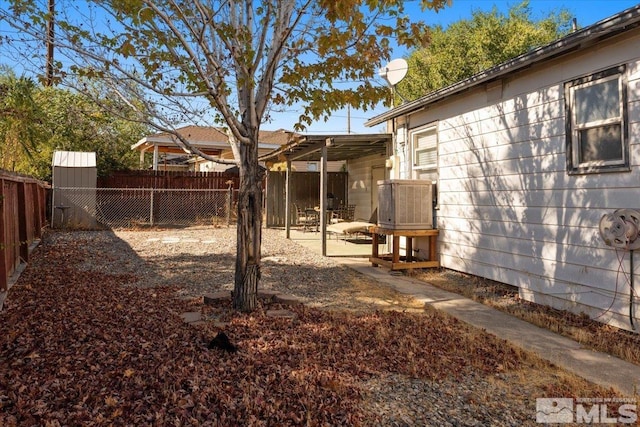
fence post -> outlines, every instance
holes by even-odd
[[[231,224],[231,217],[233,188],[233,180],[229,180],[226,182],[228,186],[228,191],[227,212],[227,225],[230,226]]]
[[[42,235],[42,227],[43,225],[41,211],[42,213],[42,201],[40,197],[41,193],[40,190],[40,186],[35,183],[30,184],[31,193],[31,197],[33,201],[33,207],[32,214],[34,215],[33,219],[34,223],[34,237],[39,239]]]
[[[28,226],[27,222],[29,221],[31,212],[28,212],[27,207],[27,184],[24,182],[18,182],[18,234],[19,252],[20,256],[24,262],[28,262],[29,254],[29,245]]]
[[[7,207],[5,204],[5,181],[0,178],[0,292],[6,292],[8,289],[9,267],[8,262],[8,255],[9,249],[7,246],[7,225],[5,222],[6,214],[5,210]],[[6,295],[0,294],[0,309]]]
[[[154,222],[154,192],[152,187],[150,194],[150,225],[153,226]]]

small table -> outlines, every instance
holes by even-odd
[[[437,237],[440,231],[436,229],[408,230],[406,229],[389,229],[377,226],[370,226],[369,231],[372,235],[372,255],[369,259],[373,266],[384,265],[392,270],[396,270],[418,268],[431,268],[440,266],[436,253],[437,249]],[[429,259],[424,261],[413,260],[413,237],[428,237],[429,241]],[[379,255],[379,235],[383,235],[392,236],[392,254]],[[400,249],[399,240],[401,236],[406,238],[406,256],[402,260],[399,253]]]
[[[318,232],[320,223],[320,214],[319,209],[313,208],[305,208],[305,216],[306,218],[303,230],[306,231],[308,230]]]

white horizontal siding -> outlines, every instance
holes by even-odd
[[[490,107],[493,111],[477,111],[472,114],[470,113],[442,122],[440,126],[440,141],[444,143],[466,138],[471,135],[477,137],[488,135],[500,143],[510,142],[514,140],[522,140],[526,138],[539,139],[558,134],[564,133],[564,105],[563,100],[554,100],[550,106],[542,105],[534,107],[532,111],[526,109],[509,113]]]
[[[440,171],[444,178],[453,180],[463,176],[480,178],[490,183],[493,189],[496,184],[506,188],[523,185],[519,182],[526,182],[528,188],[563,188],[579,186],[585,186],[594,188],[616,186],[624,186],[628,183],[635,182],[636,178],[633,173],[629,173],[573,175],[568,175],[566,169],[566,154],[550,152],[540,155],[528,153],[519,156],[515,152],[512,158],[495,159],[493,153],[484,156],[478,149],[474,155],[461,154],[457,157],[461,160],[455,164],[455,159],[448,156],[443,156]],[[631,163],[632,169],[639,166],[640,156],[640,144],[631,144],[630,149]],[[536,179],[530,179],[531,175],[535,175]],[[505,156],[512,154],[504,152]],[[492,179],[499,176],[498,180]],[[456,183],[450,183],[452,187]],[[535,183],[540,182],[539,186]]]
[[[353,218],[368,221],[372,214],[373,192],[377,192],[377,188],[372,181],[372,171],[373,167],[384,167],[385,163],[385,158],[378,155],[374,155],[359,159],[348,161],[347,165],[348,175],[348,183],[349,205],[356,205],[356,209]]]
[[[595,187],[558,189],[530,190],[520,188],[499,190],[476,190],[472,184],[467,187],[472,193],[467,192],[455,193],[444,191],[447,189],[441,189],[439,200],[444,215],[446,215],[446,206],[466,205],[471,206],[501,206],[506,209],[512,207],[530,207],[543,209],[547,207],[562,207],[564,202],[568,207],[574,207],[586,209],[602,209],[607,210],[617,208],[640,208],[640,188],[636,187],[607,188],[603,187],[599,188]],[[640,184],[640,175],[635,176]]]
[[[508,229],[501,233],[465,233],[454,228],[444,231],[440,240],[441,252],[463,258],[491,262],[492,257],[499,255],[503,265],[518,266],[529,274],[556,279],[578,284],[585,284],[583,274],[593,275],[592,280],[605,279],[612,264],[618,264],[617,256],[623,256],[622,252],[617,254],[614,249],[606,247],[601,249],[580,244],[597,235],[597,230],[582,230],[581,242],[574,244],[572,235],[561,232],[555,240],[548,235],[529,233],[515,236],[509,235]],[[606,289],[611,285],[605,281],[599,285],[602,289]],[[455,234],[464,234],[464,240],[456,236],[451,238]]]
[[[488,104],[485,90],[475,90],[458,99],[450,99],[437,106],[416,113],[410,117],[411,128],[438,121],[439,185],[438,216],[440,262],[445,267],[519,286],[524,298],[586,313],[621,327],[628,327],[629,288],[628,279],[621,271],[630,269],[628,254],[608,247],[600,240],[598,225],[602,215],[618,208],[640,208],[640,62],[637,48],[640,38],[636,37],[602,48],[598,48],[535,68],[503,82],[503,101]],[[564,82],[621,63],[627,63],[629,132],[631,172],[568,175],[566,162]]]
[[[628,317],[629,305],[629,290],[628,286],[622,277],[613,282],[618,284],[617,291],[607,292],[593,286],[570,283],[565,283],[555,278],[538,277],[516,268],[498,266],[493,262],[483,262],[473,259],[458,258],[444,253],[441,257],[441,263],[452,269],[514,285],[518,287],[522,297],[530,301],[548,305],[560,309],[564,309],[580,313],[585,313],[593,318],[621,328],[629,329],[630,325]],[[637,297],[634,312],[634,318],[637,318],[640,313]]]
[[[577,223],[588,224],[597,224],[602,216],[602,212],[596,209],[589,209],[570,207],[545,207],[538,209],[527,206],[513,206],[508,208],[508,210],[501,206],[491,205],[484,206],[462,205],[449,206],[446,217],[443,212],[438,215],[444,221],[452,221],[463,219],[472,221],[503,222],[507,218],[509,223],[526,224],[535,224],[553,226],[564,226]]]

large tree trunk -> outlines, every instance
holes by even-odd
[[[237,232],[237,251],[235,273],[235,283],[233,295],[233,305],[235,309],[243,311],[253,311],[257,305],[257,293],[260,276],[262,209],[262,173],[258,164],[258,139],[256,130],[254,144],[240,144],[240,159],[239,163],[240,177],[239,199],[237,211],[238,215]]]

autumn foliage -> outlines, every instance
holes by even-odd
[[[362,410],[363,382],[373,377],[397,374],[437,381],[462,377],[471,371],[487,374],[518,368],[523,357],[504,342],[475,332],[459,322],[436,312],[414,314],[392,311],[357,314],[294,306],[295,319],[266,317],[266,306],[248,315],[231,310],[231,302],[204,308],[199,300],[178,299],[174,287],[133,287],[139,278],[118,272],[108,255],[88,254],[81,238],[58,240],[55,246],[47,235],[0,312],[0,425],[351,425],[374,424],[376,415]],[[220,329],[209,320],[199,327],[184,323],[179,314],[200,309],[208,319],[224,319],[224,331],[238,348],[236,354],[206,347]]]

